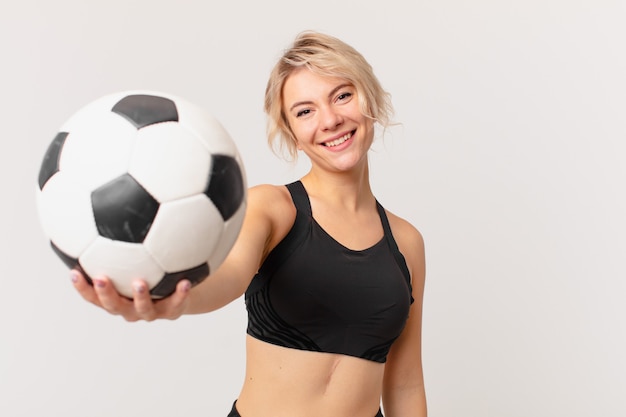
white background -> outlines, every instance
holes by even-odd
[[[153,89],[179,95],[210,110],[225,126],[239,145],[251,184],[289,182],[303,173],[307,164],[292,166],[272,155],[265,143],[262,103],[266,79],[275,60],[298,32],[310,28],[334,34],[356,47],[369,59],[386,89],[392,94],[401,125],[375,144],[371,156],[373,189],[383,205],[417,225],[427,243],[427,283],[424,308],[424,363],[430,416],[555,417],[626,416],[626,306],[626,6],[623,0],[480,0],[220,1],[107,0],[91,1],[2,0],[0,14],[0,116],[2,120],[0,163],[0,260],[2,279],[0,302],[0,415],[33,417],[226,416],[243,380],[245,311],[242,298],[214,314],[182,318],[178,321],[129,324],[83,302],[70,285],[68,270],[51,251],[38,223],[34,195],[41,158],[60,125],[78,108],[105,94],[126,89]]]

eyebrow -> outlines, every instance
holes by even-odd
[[[350,87],[354,86],[350,83],[344,83],[337,86],[330,91],[328,95],[329,98],[333,96],[336,92],[346,87]],[[291,111],[296,107],[303,105],[312,104],[312,101],[301,101],[293,104],[289,109],[289,111]]]

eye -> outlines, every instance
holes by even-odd
[[[353,94],[350,92],[344,92],[338,95],[336,100],[339,101],[345,101],[349,100],[352,96]]]
[[[310,113],[310,109],[305,109],[301,110],[296,113],[296,117],[300,117],[306,115]]]

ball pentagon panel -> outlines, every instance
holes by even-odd
[[[208,186],[205,190],[207,197],[213,202],[220,212],[224,220],[228,220],[237,210],[244,200],[246,191],[243,176],[238,161],[233,157],[218,154],[214,154],[210,156],[212,160],[210,178]]]
[[[178,122],[178,113],[175,102],[168,98],[159,95],[147,94],[129,94],[118,101],[113,107],[111,111],[125,118],[138,129],[154,124],[166,122]]]
[[[91,203],[97,229],[101,236],[120,241],[136,243],[142,242],[147,234],[158,211],[159,207],[158,201],[149,193],[130,174],[124,174],[95,189],[91,194]]]
[[[221,240],[209,258],[209,267],[213,270],[220,266],[230,251],[238,236],[244,219],[246,208],[246,205],[245,199],[238,209],[230,218],[230,219],[224,222],[224,228]]]
[[[156,286],[151,289],[150,293],[153,298],[161,298],[172,294],[175,290],[178,283],[183,279],[187,279],[194,286],[206,278],[209,274],[209,267],[207,263],[200,264],[202,265],[185,270],[172,273],[166,273],[160,282]]]
[[[67,132],[59,132],[50,144],[45,154],[41,165],[38,179],[39,189],[42,190],[47,181],[55,174],[59,171],[59,161],[61,152],[68,134]]]
[[[53,243],[55,242],[50,241],[50,245],[52,249],[68,268],[72,269],[75,268],[80,267],[80,265],[77,257],[73,257],[69,255],[60,249],[58,246]]]

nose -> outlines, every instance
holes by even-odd
[[[335,129],[343,123],[343,116],[330,106],[320,109],[321,125],[322,129],[326,131]]]

